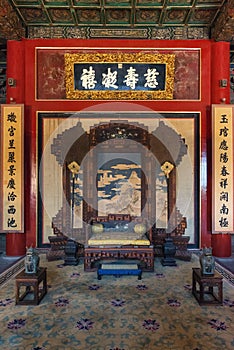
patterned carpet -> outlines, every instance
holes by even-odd
[[[64,266],[62,261],[48,262],[44,254],[41,257],[40,266],[47,267],[48,292],[38,306],[31,306],[15,305],[15,281],[13,276],[0,290],[0,350],[16,349],[21,350],[110,350],[229,350],[234,349],[234,287],[230,280],[225,278],[223,287],[224,299],[224,306],[199,306],[191,292],[192,276],[192,267],[200,267],[197,255],[193,255],[190,262],[177,261],[178,267],[163,267],[159,259],[155,258],[155,272],[143,272],[141,281],[135,276],[124,276],[120,277],[104,276],[98,281],[96,272],[84,272],[82,260],[78,266]]]

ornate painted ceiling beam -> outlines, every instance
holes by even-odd
[[[0,38],[3,38],[9,40],[18,40],[25,37],[26,33],[26,31],[21,22],[16,12],[8,2],[7,0],[0,0]]]
[[[233,42],[234,40],[234,0],[227,0],[227,1],[224,5],[216,21],[215,20],[215,25],[211,32],[211,36],[213,40],[220,41],[226,41]]]
[[[207,29],[208,37],[211,32],[211,38],[217,41],[225,41],[234,42],[234,0],[219,0],[217,5],[206,5],[196,8],[197,0],[193,0],[193,7],[189,6],[179,7],[175,9],[168,9],[168,13],[164,25],[165,28],[157,27],[153,24],[155,20],[156,13],[160,13],[160,6],[156,6],[142,9],[141,6],[138,10],[138,26],[134,31],[144,30],[150,33],[156,30],[164,36],[161,39],[168,39],[168,35],[165,35],[165,32],[182,31],[189,30],[194,32],[194,28],[201,30]],[[47,16],[41,18],[39,11],[41,7],[34,4],[44,3],[45,0],[35,1],[31,7],[25,6],[21,1],[20,5],[15,5],[15,2],[8,0],[0,0],[0,39],[11,40],[20,40],[21,38],[30,37],[30,31],[44,30],[51,30],[52,27],[57,28],[65,28],[69,24],[72,17],[67,17],[68,13],[67,9],[59,8],[59,14],[51,7],[50,12],[46,11],[51,17],[53,13],[53,21]],[[92,28],[88,26],[87,20],[86,16],[80,17],[79,27],[70,25],[69,30],[77,30],[82,31],[82,38],[84,35],[84,31],[103,31],[107,29],[99,25],[99,22],[92,22]],[[133,24],[127,16],[123,25],[120,19],[116,23],[117,29],[121,31],[128,29],[128,35],[130,30],[126,24]],[[113,7],[108,13],[113,16],[117,13]],[[184,14],[186,8],[190,10],[185,18],[179,17]],[[91,8],[81,7],[85,15]],[[115,30],[111,26],[111,22],[107,31]],[[125,13],[126,8],[122,8],[122,12],[118,9],[119,13]],[[148,18],[150,11],[152,11],[152,16]],[[198,27],[196,22],[199,21],[200,25]],[[153,39],[154,35],[149,38]],[[175,38],[170,36],[169,39]],[[165,0],[165,5],[168,2]],[[97,28],[94,27],[97,23]],[[190,23],[187,22],[191,19]]]

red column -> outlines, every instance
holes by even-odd
[[[212,44],[211,51],[212,55],[211,56],[211,103],[214,104],[226,103],[230,103],[230,42],[216,42]],[[226,82],[228,86],[222,86]]]
[[[213,255],[217,257],[228,257],[232,255],[231,242],[231,235],[229,234],[213,234],[212,237],[212,241]]]
[[[230,104],[230,44],[227,42],[216,42],[212,44],[212,51],[211,74],[211,104]],[[231,254],[231,234],[213,234],[212,237],[211,242],[213,250],[213,255],[219,257],[229,257]],[[228,82],[226,86],[221,86],[226,83],[224,82]]]
[[[8,41],[7,44],[7,103],[24,103],[24,95],[25,87],[24,89],[25,79],[25,61],[24,46],[24,42],[18,41]]]
[[[25,255],[26,249],[26,236],[23,232],[23,234],[19,233],[8,233],[6,236],[6,255],[9,256],[20,256]]]
[[[24,88],[25,84],[24,80],[25,74],[25,65],[24,42],[18,41],[8,41],[7,44],[7,103],[15,103],[19,104],[24,103]],[[6,236],[6,256],[20,256],[25,254],[26,250],[26,233],[7,233]]]

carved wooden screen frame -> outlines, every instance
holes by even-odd
[[[96,128],[98,124],[107,123],[111,120],[116,120],[116,113],[108,112],[93,113],[63,112],[39,112],[38,133],[39,137],[38,154],[39,163],[44,152],[44,146],[48,147],[48,153],[56,165],[60,170],[63,189],[64,201],[66,201],[66,205],[62,204],[55,208],[52,217],[52,221],[59,230],[68,235],[71,235],[70,209],[67,204],[67,200],[69,193],[67,184],[71,175],[67,165],[75,160],[79,165],[89,151],[92,144],[91,138],[89,143],[89,134],[92,133],[92,128]],[[188,126],[194,125],[193,128],[190,149],[194,147],[194,159],[191,164],[193,168],[192,172],[198,171],[194,184],[195,191],[191,200],[195,208],[192,208],[191,220],[194,220],[190,226],[192,229],[192,236],[197,244],[199,233],[199,196],[198,192],[199,188],[198,184],[199,178],[198,156],[199,148],[199,113],[190,113],[168,112],[158,113],[152,112],[138,113],[122,112],[117,114],[132,124],[139,119],[138,125],[143,128],[152,125],[149,134],[150,151],[155,150],[156,154],[157,150],[161,149],[160,153],[159,164],[164,166],[167,161],[176,166],[171,172],[169,179],[169,187],[173,181],[172,187],[178,186],[176,173],[177,165],[172,163],[175,157],[169,153],[174,152],[173,141],[174,136],[179,150],[180,144],[186,146],[182,138],[184,134],[188,135]],[[44,222],[44,194],[50,190],[51,192],[51,185],[49,184],[39,195],[38,209],[39,237],[39,246],[46,244],[47,235],[53,234],[51,228],[47,234]],[[169,146],[171,152],[164,148],[163,143],[157,141],[161,134],[163,129],[167,134],[167,139],[173,140]],[[152,200],[152,187],[147,191],[147,196],[151,203],[148,213],[150,217],[153,216],[156,210],[154,200]],[[65,155],[64,144],[64,134],[70,141],[74,139],[73,144]],[[60,123],[60,118],[65,121],[70,120],[69,124],[55,132],[55,126]],[[75,233],[80,242],[83,238],[84,228],[79,228]],[[48,165],[48,160],[39,181],[49,178],[44,173],[47,169]],[[153,173],[154,162],[147,162],[146,166]],[[170,207],[173,208],[176,197],[175,191],[171,198]],[[176,157],[178,156],[178,164],[180,163],[184,153],[180,150]],[[84,217],[84,223],[87,223],[91,215],[97,213],[93,213]],[[53,183],[54,191],[51,193],[49,201],[57,191]],[[43,141],[43,135],[47,135],[50,139]],[[180,198],[180,206],[182,203],[182,215],[185,208]],[[46,224],[48,229],[52,222],[47,220]],[[44,121],[49,119],[50,123],[43,125]],[[155,180],[152,176],[152,184]],[[50,126],[47,131],[46,125]],[[117,119],[118,123],[122,119]],[[84,130],[84,125],[88,126]],[[52,172],[54,168],[50,166]],[[84,202],[84,207],[88,204]],[[41,168],[41,164],[39,164],[39,169]],[[160,126],[162,124],[162,131]]]
[[[86,223],[93,217],[98,216],[98,210],[96,189],[97,185],[96,183],[97,165],[97,157],[101,152],[113,154],[113,155],[121,153],[139,153],[141,159],[141,166],[143,162],[144,164],[143,168],[145,168],[147,163],[149,163],[149,152],[147,152],[149,148],[149,135],[146,127],[140,123],[134,122],[129,122],[128,120],[122,121],[117,121],[113,120],[109,123],[101,123],[100,125],[96,125],[90,129],[90,150],[89,163],[87,166],[85,177],[89,180],[84,188],[84,196],[88,198],[89,202],[94,204],[93,207],[86,205],[84,207],[84,219]],[[141,211],[144,208],[148,194],[148,189],[152,187],[151,178],[146,179],[146,177],[143,171],[141,171]],[[107,135],[112,134],[109,144],[107,136],[100,137],[100,135]],[[151,208],[147,208],[146,214],[149,218]],[[130,139],[128,134],[133,134],[134,133],[138,135]],[[145,147],[141,147],[139,152],[139,148],[136,144],[140,144]],[[120,129],[121,135],[117,133],[116,129]],[[133,141],[129,147],[129,141]],[[94,190],[90,193],[90,187]],[[125,134],[121,131],[125,129]],[[115,214],[120,214],[120,212],[116,212]],[[93,187],[89,185],[92,183]]]

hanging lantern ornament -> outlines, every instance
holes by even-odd
[[[74,202],[75,188],[75,175],[79,173],[80,167],[77,162],[73,161],[68,165],[68,168],[72,174],[72,185],[71,202],[71,228],[73,231],[74,221],[74,208],[75,200]]]
[[[73,177],[76,175],[74,174],[78,174],[80,169],[80,167],[77,162],[73,161],[68,165],[68,168],[71,172]]]
[[[169,178],[169,175],[172,170],[173,170],[174,166],[173,164],[167,161],[161,166],[161,169],[164,173],[167,178]]]
[[[165,241],[163,245],[163,253],[164,257],[161,260],[162,265],[165,266],[177,266],[177,264],[174,258],[176,253],[176,248],[170,233],[168,233],[168,235],[165,239]],[[174,167],[174,165],[168,161],[165,161],[161,167],[161,169],[165,175],[167,179],[169,179],[169,175],[173,169]]]

